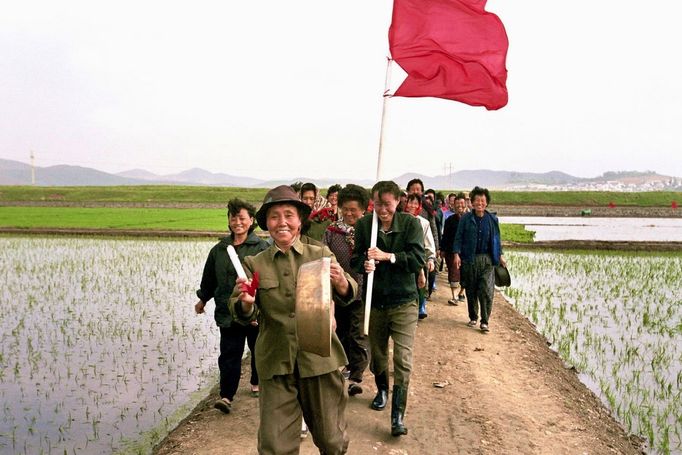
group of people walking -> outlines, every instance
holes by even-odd
[[[345,413],[348,397],[363,393],[363,374],[368,366],[374,376],[377,392],[369,407],[380,412],[388,406],[390,362],[393,372],[390,419],[392,436],[408,434],[404,420],[412,365],[413,347],[418,320],[426,317],[426,301],[434,289],[438,258],[446,261],[452,297],[449,304],[457,304],[465,291],[469,309],[469,326],[476,326],[480,314],[480,330],[488,331],[494,286],[492,265],[503,264],[498,218],[485,209],[491,198],[487,189],[475,188],[470,194],[473,210],[466,212],[466,198],[461,194],[448,195],[447,206],[439,203],[435,190],[424,190],[422,181],[412,180],[404,192],[394,181],[379,181],[369,192],[358,185],[331,186],[322,202],[318,189],[311,182],[296,189],[285,185],[269,190],[259,210],[244,201],[232,200],[227,207],[230,234],[209,251],[195,309],[200,314],[211,297],[216,303],[215,319],[220,329],[220,398],[214,407],[229,414],[239,381],[244,344],[251,350],[251,392],[259,398],[260,422],[258,433],[258,451],[264,454],[298,453],[302,418],[321,454],[343,454],[348,448]],[[331,258],[330,274],[336,329],[331,337],[331,356],[325,357],[299,349],[296,325],[296,277],[302,264],[325,257]],[[363,335],[367,274],[373,273],[368,336]],[[229,244],[234,247],[248,277],[240,279],[225,250]],[[269,242],[254,234],[255,223],[270,234]],[[389,359],[389,339],[393,339],[393,356]],[[371,239],[375,219],[376,240]]]

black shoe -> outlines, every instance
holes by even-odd
[[[228,415],[231,411],[232,406],[231,402],[226,401],[223,399],[219,399],[221,400],[217,400],[214,404],[214,408],[215,408]]]
[[[428,314],[426,313],[419,313],[418,317],[420,320],[424,319],[428,317]]]
[[[354,396],[358,394],[361,394],[363,391],[362,387],[357,383],[353,382],[350,382],[348,386],[348,392],[349,396]]]
[[[407,393],[407,388],[403,386],[394,386],[393,390],[391,416],[391,433],[394,437],[405,435],[409,432],[408,431],[403,422],[406,407]]]

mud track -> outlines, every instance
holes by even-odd
[[[566,366],[529,321],[520,315],[500,294],[496,296],[489,335],[467,326],[466,305],[452,306],[447,305],[447,288],[440,273],[437,291],[428,305],[429,317],[419,322],[406,420],[409,431],[407,436],[396,438],[390,436],[390,411],[375,412],[368,407],[376,391],[371,373],[366,373],[363,394],[350,398],[346,413],[352,454],[641,454],[641,440],[627,435],[602,404],[579,380],[576,371]],[[245,370],[231,415],[225,415],[211,407],[217,397],[215,389],[155,450],[156,455],[185,454],[256,454],[259,401],[249,396],[248,374]],[[301,443],[301,454],[319,453],[309,437]]]

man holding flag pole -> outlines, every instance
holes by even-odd
[[[390,57],[388,61],[377,166],[377,180],[381,179],[382,159],[387,103],[389,96],[420,97],[435,97],[457,101],[495,111],[508,103],[506,59],[508,40],[503,24],[497,16],[484,10],[487,0],[394,0],[392,22],[389,32]],[[374,211],[357,222],[355,247],[351,264],[359,272],[366,272],[365,289],[365,316],[364,333],[369,335],[372,357],[370,368],[375,376],[378,392],[371,406],[375,410],[384,410],[388,399],[388,337],[394,341],[394,383],[391,418],[391,432],[395,437],[408,433],[403,421],[412,362],[412,350],[417,319],[416,301],[408,302],[413,285],[416,298],[416,287],[414,277],[423,264],[423,242],[420,235],[421,228],[415,218],[402,220],[402,214],[395,212],[400,196],[400,190],[394,182],[380,181],[373,188]],[[407,77],[393,95],[389,95],[390,69],[393,60],[406,71]],[[376,272],[377,286],[373,287]]]
[[[355,244],[351,265],[358,273],[374,273],[374,285],[367,289],[366,299],[371,301],[369,332],[371,354],[370,369],[374,375],[378,391],[371,407],[375,410],[382,410],[387,406],[389,382],[388,347],[390,337],[393,341],[394,382],[391,413],[391,431],[394,436],[406,434],[407,430],[403,422],[412,363],[412,351],[418,318],[417,303],[418,296],[415,277],[424,265],[425,258],[422,228],[416,218],[408,214],[395,211],[399,202],[401,190],[394,181],[379,181],[372,189],[374,214],[364,216],[356,223]],[[374,247],[370,242],[372,223],[377,223],[378,231]]]

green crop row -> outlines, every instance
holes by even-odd
[[[69,207],[0,207],[0,227],[29,229],[34,228],[97,229],[167,230],[226,231],[227,227],[226,215],[224,209],[139,208],[91,208]],[[525,230],[522,225],[501,224],[502,238],[508,241],[527,243],[533,242],[533,232]]]
[[[188,230],[211,231],[224,231],[227,227],[227,221],[225,211],[220,209],[183,209],[161,208],[88,208],[66,207],[0,207],[0,227],[23,228],[62,228],[113,229]]]

